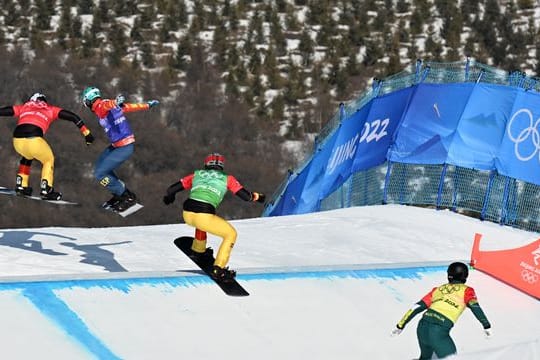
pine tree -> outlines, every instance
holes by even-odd
[[[314,49],[314,43],[307,29],[305,27],[300,36],[300,40],[298,49],[303,60],[303,65],[306,66],[310,66],[313,53]]]
[[[127,53],[126,37],[122,28],[117,22],[113,22],[110,29],[109,34],[109,42],[111,45],[111,50],[109,56],[110,63],[113,67],[117,67],[121,65],[122,59]]]
[[[161,43],[170,42],[172,38],[171,32],[173,31],[173,30],[171,26],[171,22],[167,20],[168,16],[166,16],[164,21],[160,23],[159,32],[159,39]]]
[[[60,22],[58,27],[56,31],[56,36],[59,41],[63,41],[71,32],[72,23],[71,18],[71,10],[69,6],[67,6],[63,5],[61,11]]]
[[[143,42],[143,38],[140,30],[141,28],[140,18],[136,17],[133,25],[130,32],[130,36],[131,40],[135,43]]]
[[[272,120],[276,123],[284,119],[284,114],[285,106],[283,96],[279,95],[278,95],[272,100],[271,107],[271,112]]]
[[[276,51],[278,56],[282,56],[286,55],[287,51],[287,43],[284,35],[282,30],[282,26],[278,14],[273,7],[270,14],[270,25],[271,33],[270,35],[274,42]]]
[[[194,2],[194,15],[191,26],[193,28],[200,29],[197,31],[200,31],[206,28],[207,20],[207,14],[201,1],[198,1]],[[192,24],[195,22],[197,24]]]
[[[189,36],[185,36],[179,41],[177,49],[176,47],[176,52],[173,59],[173,68],[180,70],[187,70],[187,64],[186,57],[188,57],[191,52],[193,45],[191,38]]]
[[[296,105],[299,99],[305,98],[305,92],[304,79],[301,75],[300,69],[295,65],[291,58],[289,59],[288,66],[288,75],[286,79],[284,91],[283,95],[283,99],[287,105]]]
[[[50,18],[51,18],[47,9],[47,5],[46,0],[37,0],[36,3],[36,13],[34,22],[33,22],[37,30],[49,30],[50,28]]]
[[[276,55],[272,44],[270,44],[266,52],[264,61],[263,65],[264,71],[268,78],[270,88],[275,89],[280,88],[281,84],[281,78],[277,64]]]
[[[5,25],[10,26],[14,26],[18,23],[17,22],[21,15],[17,7],[15,2],[11,1],[8,1],[4,10],[5,10],[4,21]]]
[[[350,76],[356,76],[360,74],[360,71],[358,62],[357,57],[357,52],[354,48],[349,52],[349,56],[347,60],[346,66],[347,74]]]
[[[177,6],[178,6],[177,17],[177,22],[179,23],[180,27],[185,27],[187,23],[188,19],[188,13],[187,8],[185,2],[185,0],[179,0]]]
[[[402,70],[400,59],[400,51],[399,36],[398,34],[394,35],[389,34],[390,48],[388,53],[389,55],[389,62],[386,69],[388,74],[394,74]]]
[[[151,29],[152,27],[152,22],[154,18],[154,12],[152,6],[145,6],[142,10],[139,17],[138,16],[139,21],[139,25],[141,29]]]
[[[227,49],[230,45],[227,40],[227,30],[225,24],[222,22],[215,28],[214,33],[212,46],[212,50],[216,53],[217,57],[217,64],[224,64],[226,60]]]
[[[18,0],[17,2],[19,5],[21,13],[26,14],[28,14],[30,10],[30,0]],[[7,2],[10,3],[11,3],[11,1]]]
[[[323,0],[313,0],[309,2],[307,16],[307,20],[308,24],[313,25],[317,25],[321,24],[326,21],[327,18],[329,18],[328,14],[331,14],[332,12],[330,8],[330,2]]]
[[[79,13],[82,15],[92,14],[93,10],[93,1],[91,0],[78,0],[77,5],[78,3]],[[119,2],[122,3],[124,2]]]
[[[98,16],[100,16],[103,23],[107,23],[110,22],[109,9],[108,4],[109,3],[104,0],[99,0],[98,7]]]
[[[437,42],[434,40],[435,32],[433,25],[429,25],[427,37],[425,43],[425,50],[426,54],[430,54],[431,56],[431,60],[434,61],[441,61],[442,48],[441,44]]]
[[[155,66],[155,62],[154,57],[152,53],[152,48],[150,43],[145,41],[146,42],[143,42],[141,47],[142,59],[142,63],[145,67],[149,68],[153,68]]]
[[[258,44],[263,44],[266,42],[264,41],[263,24],[262,20],[256,11],[251,18],[248,27],[248,34],[255,37],[255,43]]]
[[[259,97],[263,95],[265,90],[265,88],[262,82],[261,77],[261,72],[256,72],[258,73],[253,73],[253,79],[252,77],[251,87],[250,87],[253,94],[253,97]]]
[[[398,0],[396,6],[396,11],[401,14],[405,13],[409,11],[409,3],[405,0]]]
[[[238,31],[239,21],[239,16],[237,6],[233,5],[230,11],[229,19],[228,24],[229,30],[234,33]]]
[[[31,48],[37,50],[41,50],[45,48],[45,43],[43,37],[43,33],[36,28],[38,27],[32,27],[30,31],[30,44]]]
[[[80,17],[79,16],[75,16],[75,17],[72,21],[72,25],[70,33],[72,38],[79,40],[83,38],[82,31],[82,22]]]
[[[229,99],[233,99],[238,98],[238,97],[240,93],[239,89],[237,85],[237,82],[232,72],[229,72],[226,77],[225,82],[225,94]]]
[[[478,18],[479,14],[479,4],[480,0],[467,0],[469,1],[465,1],[461,2],[461,13],[463,16],[463,21],[464,25],[471,25],[474,20]]]
[[[261,67],[262,63],[261,55],[258,51],[254,51],[256,52],[251,53],[248,64],[248,70],[253,74],[258,74],[262,71]]]
[[[287,8],[286,15],[286,21],[285,19],[287,31],[295,32],[300,31],[300,29],[304,28],[299,22],[295,12]]]
[[[97,7],[95,10],[94,8],[94,13],[92,18],[91,31],[94,35],[94,36],[103,30],[102,25],[101,17],[99,17],[99,10]]]

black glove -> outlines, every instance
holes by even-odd
[[[85,140],[87,145],[89,145],[93,143],[95,139],[94,137],[91,133],[87,133],[89,134],[85,135]]]
[[[255,202],[256,201],[260,203],[263,203],[264,205],[266,197],[264,194],[260,193],[254,193]]]
[[[175,200],[175,194],[171,194],[163,197],[163,200],[164,204],[168,205],[174,202]]]

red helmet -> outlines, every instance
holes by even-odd
[[[222,155],[218,153],[211,153],[205,158],[204,163],[205,169],[215,169],[222,170],[224,169],[225,157]]]

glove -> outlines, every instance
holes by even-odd
[[[391,337],[394,337],[400,335],[403,330],[404,329],[402,329],[395,327],[397,328],[393,329],[391,333]]]
[[[117,95],[116,99],[115,99],[118,106],[122,107],[124,104],[125,100],[126,100],[124,95],[120,94],[118,95]]]
[[[151,100],[146,103],[149,105],[150,109],[151,108],[159,104],[159,101],[157,100]]]
[[[89,145],[93,143],[95,139],[93,135],[90,133],[88,133],[85,137],[86,145]]]
[[[253,192],[253,201],[259,202],[260,203],[264,203],[266,198],[264,194],[255,192]]]
[[[175,200],[175,195],[173,194],[169,195],[167,195],[163,197],[163,201],[165,205],[168,205],[174,202]]]
[[[491,328],[487,328],[489,329],[484,329],[485,338],[488,339],[490,339],[492,336],[493,335],[492,332]]]
[[[81,135],[82,134],[85,138],[86,144],[89,145],[94,141],[94,138],[89,129],[83,124],[82,125],[80,128]]]

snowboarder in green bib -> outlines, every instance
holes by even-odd
[[[222,241],[215,260],[211,276],[218,280],[225,280],[234,278],[237,273],[226,266],[229,260],[231,251],[236,241],[237,233],[231,224],[216,214],[216,209],[223,200],[228,190],[246,201],[265,202],[265,194],[246,190],[235,177],[224,172],[224,166],[225,160],[224,156],[218,153],[211,153],[204,159],[204,169],[195,171],[169,186],[163,200],[166,206],[174,202],[176,193],[185,189],[190,189],[189,197],[183,202],[183,218],[186,224],[195,227],[195,236],[191,249],[195,257],[212,256],[212,250],[206,247],[207,233],[221,237]]]
[[[491,337],[491,325],[479,304],[473,288],[465,285],[468,275],[468,268],[466,264],[459,262],[453,262],[447,269],[448,283],[434,288],[419,301],[415,305],[412,309],[408,310],[392,332],[392,335],[399,335],[409,321],[418,314],[426,310],[418,324],[417,331],[417,336],[421,352],[419,360],[432,359],[433,353],[439,359],[456,354],[456,346],[449,333],[452,328],[467,306],[483,326],[486,337]]]

